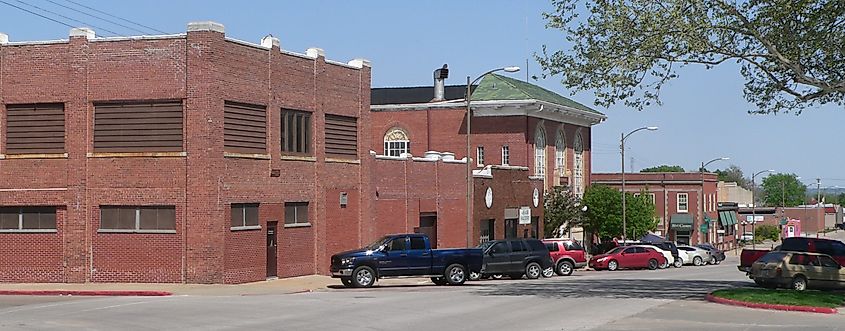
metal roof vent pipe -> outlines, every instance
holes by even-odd
[[[434,70],[434,99],[431,101],[441,101],[445,100],[445,80],[448,76],[449,71],[445,63],[442,68]]]

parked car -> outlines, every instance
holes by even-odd
[[[683,262],[685,264],[691,264],[696,266],[700,266],[705,264],[710,261],[712,257],[710,251],[700,248],[691,246],[683,245],[678,245],[679,251],[685,251],[688,256]]]
[[[594,256],[589,262],[589,266],[594,269],[599,270],[606,269],[612,271],[622,268],[640,268],[657,269],[659,265],[666,262],[666,258],[652,247],[639,246],[627,247],[622,246],[613,249],[604,254]]]
[[[640,245],[631,245],[634,246],[639,246],[652,248],[663,255],[665,259],[665,262],[660,264],[659,267],[661,269],[667,268],[670,264],[670,261],[674,261],[674,257],[670,251],[664,250],[662,248],[655,246],[644,244]]]
[[[333,278],[340,278],[343,284],[348,287],[371,287],[380,278],[405,276],[428,277],[437,285],[458,285],[463,284],[471,272],[479,272],[482,267],[483,258],[481,250],[473,248],[463,249],[431,249],[429,238],[423,234],[401,234],[385,236],[360,249],[336,254],[331,257],[331,265],[330,270]]]
[[[548,250],[553,262],[554,273],[563,276],[571,275],[574,269],[586,267],[587,263],[586,254],[583,247],[572,239],[544,239],[543,242]]]
[[[544,243],[536,239],[510,239],[506,240],[496,240],[487,242],[481,245],[483,254],[482,267],[479,273],[470,273],[470,279],[475,280],[481,278],[492,277],[496,275],[506,275],[513,279],[518,279],[524,276],[530,279],[536,279],[540,277],[545,269],[551,269],[554,265],[549,251]]]
[[[840,264],[845,264],[845,243],[837,240],[822,238],[796,237],[784,238],[780,247],[774,250],[819,253],[826,254],[830,256]],[[743,249],[740,255],[740,264],[737,268],[743,272],[749,273],[752,264],[760,258],[773,250],[763,249]]]
[[[703,243],[705,244],[700,244],[695,246],[709,251],[710,251],[711,255],[711,260],[706,262],[710,264],[720,264],[726,258],[725,253],[721,250],[708,243]]]
[[[682,267],[683,263],[683,259],[681,258],[681,254],[674,243],[665,241],[663,242],[652,242],[642,243],[645,245],[649,245],[657,247],[663,250],[671,252],[673,257],[670,261],[671,265],[677,268]]]
[[[743,241],[752,241],[754,238],[753,232],[745,232],[740,236],[740,240]]]
[[[800,291],[810,288],[828,289],[837,288],[845,288],[845,271],[831,256],[824,254],[786,251],[774,251],[768,253],[752,264],[750,275],[755,282],[760,286],[773,288],[784,287]]]

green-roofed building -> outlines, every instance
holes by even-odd
[[[590,182],[590,155],[591,127],[605,120],[606,116],[597,110],[543,87],[505,75],[488,74],[472,87],[471,100],[473,114],[471,125],[471,161],[479,173],[486,166],[525,167],[534,178],[543,180],[546,188],[558,185],[567,185],[577,194],[581,194]],[[371,113],[373,137],[373,146],[385,146],[376,150],[376,154],[398,157],[407,153],[419,156],[428,151],[452,152],[458,160],[466,157],[466,85],[445,85],[443,81],[435,79],[435,86],[373,88],[371,95]]]

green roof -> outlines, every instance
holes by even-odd
[[[526,82],[496,74],[489,74],[482,79],[472,93],[472,100],[477,101],[516,100],[521,100],[534,99],[572,108],[597,114],[601,113],[582,104],[539,86]]]

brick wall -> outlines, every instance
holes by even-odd
[[[23,159],[5,156],[5,129],[0,131],[0,206],[52,205],[60,208],[57,233],[0,233],[0,248],[14,243],[19,252],[0,262],[0,281],[140,282],[238,283],[266,278],[266,223],[278,221],[278,273],[281,277],[327,272],[330,253],[360,244],[360,219],[370,213],[360,206],[365,196],[359,193],[369,177],[359,169],[366,166],[368,150],[370,69],[367,63],[363,68],[327,61],[323,55],[308,56],[280,50],[277,44],[268,48],[229,39],[212,27],[177,36],[133,39],[91,39],[72,37],[68,42],[0,44],[0,128],[5,125],[5,104],[57,102],[65,104],[67,155],[33,156]],[[136,155],[103,155],[92,152],[94,103],[106,101],[152,101],[156,100],[182,100],[184,105],[183,153]],[[255,157],[225,157],[223,150],[223,101],[243,102],[267,106],[267,154]],[[101,205],[168,205],[176,207],[176,233],[102,233],[98,231]],[[350,162],[327,160],[323,152],[323,116],[327,113],[359,117],[359,158]],[[280,151],[281,107],[313,112],[313,155],[305,158],[283,158]],[[230,231],[230,204],[241,202],[260,203],[260,230]],[[284,202],[310,202],[310,227],[284,228]],[[349,192],[349,206],[341,209],[336,202],[340,191]],[[340,233],[338,243],[323,237]]]

